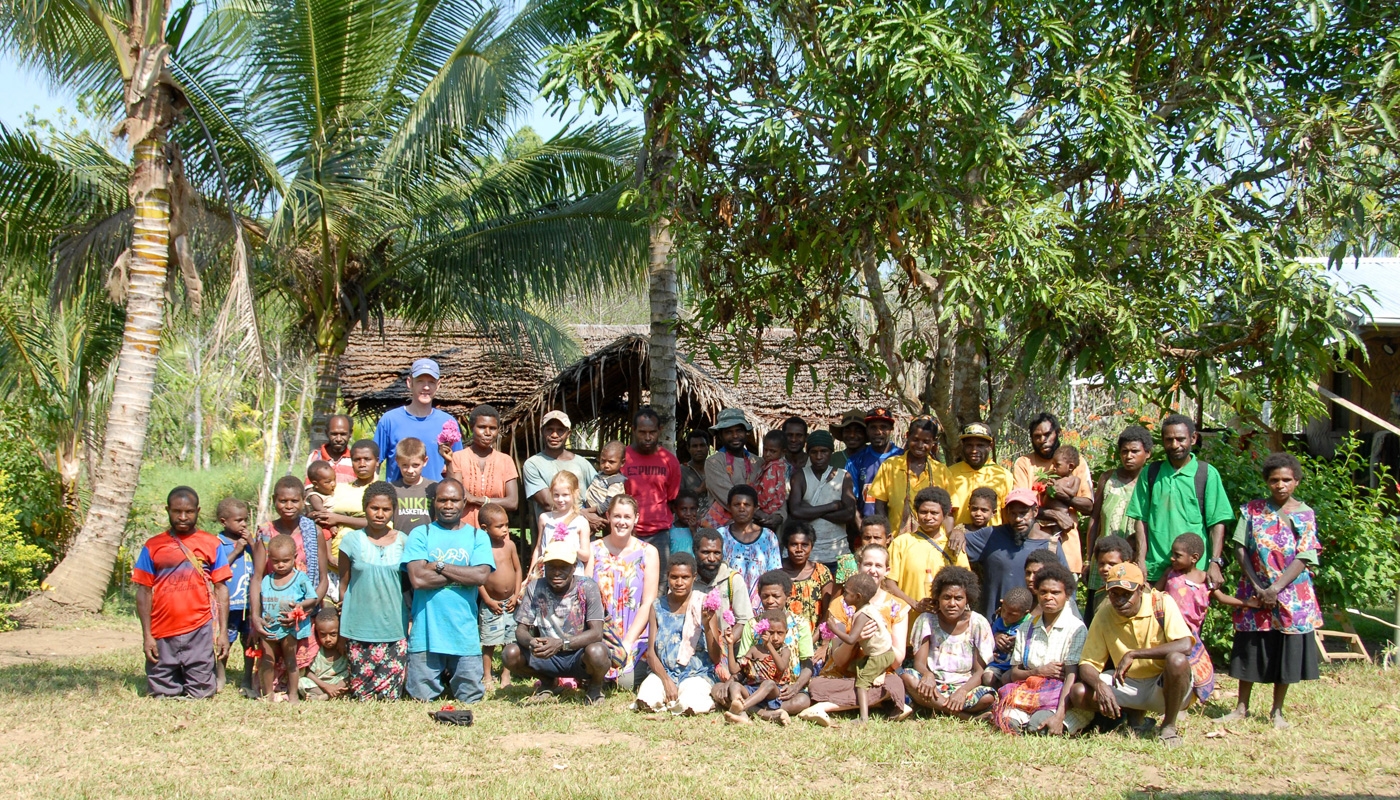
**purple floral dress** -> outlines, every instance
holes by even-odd
[[[1302,504],[1293,512],[1284,514],[1268,499],[1258,499],[1241,506],[1241,517],[1233,539],[1235,544],[1243,546],[1254,570],[1261,579],[1273,583],[1296,557],[1309,566],[1315,564],[1317,553],[1321,551],[1314,510]],[[1234,628],[1240,632],[1279,631],[1288,634],[1306,634],[1322,626],[1321,614],[1309,567],[1305,568],[1293,582],[1278,593],[1278,605],[1273,608],[1241,608],[1234,611]],[[1257,593],[1246,577],[1240,580],[1237,597],[1247,601]]]

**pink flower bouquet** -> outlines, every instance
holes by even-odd
[[[448,420],[443,426],[437,440],[439,444],[444,444],[450,446],[462,443],[462,434],[457,422],[453,420]]]

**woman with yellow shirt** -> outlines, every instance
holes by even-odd
[[[931,597],[932,578],[946,565],[969,567],[967,553],[960,551],[955,552],[949,547],[944,522],[953,507],[948,492],[939,486],[920,490],[914,498],[914,513],[918,527],[911,533],[895,538],[889,547],[890,557],[890,577],[897,583],[901,591],[918,606],[914,612],[929,612],[931,607],[922,609],[923,601]]]

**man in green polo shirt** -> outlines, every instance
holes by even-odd
[[[1172,414],[1163,421],[1161,439],[1168,460],[1147,466],[1137,484],[1125,513],[1135,522],[1137,561],[1151,582],[1158,580],[1167,570],[1171,546],[1176,537],[1184,533],[1195,533],[1209,544],[1209,563],[1204,553],[1198,567],[1207,570],[1209,580],[1214,587],[1223,586],[1222,553],[1226,524],[1233,519],[1233,511],[1218,472],[1214,467],[1199,461],[1190,451],[1198,438],[1195,423],[1186,415]],[[1202,466],[1206,471],[1203,481],[1197,478]]]

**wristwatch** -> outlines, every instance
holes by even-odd
[[[1210,559],[1208,563],[1213,564],[1223,569],[1226,563],[1224,558],[1220,557],[1215,557]]]
[[[434,564],[434,570],[436,574],[441,575],[446,565],[443,561],[439,561]]]

